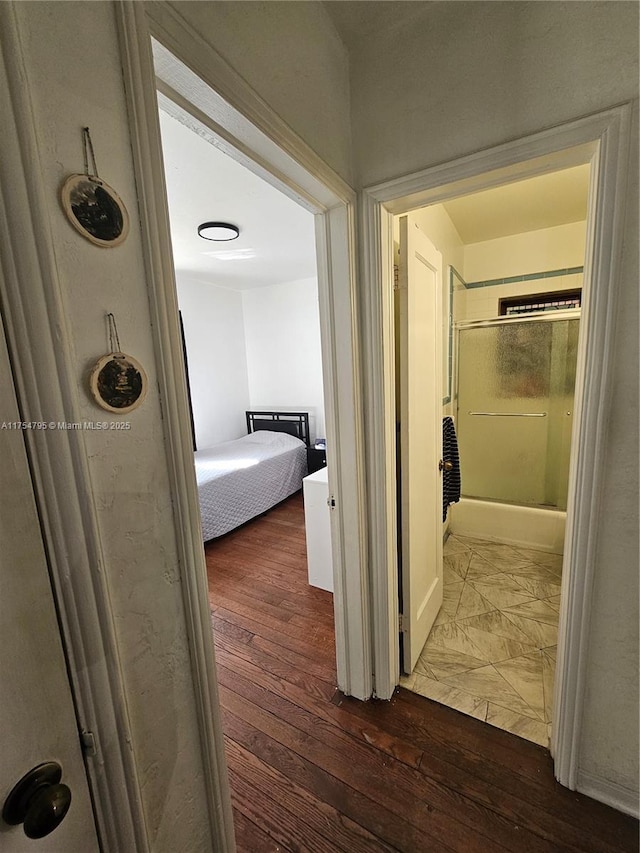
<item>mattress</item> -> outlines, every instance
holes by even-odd
[[[260,430],[236,440],[219,444],[194,453],[204,541],[220,536],[267,510],[301,488],[303,477],[307,474],[306,445],[301,440],[285,433]]]

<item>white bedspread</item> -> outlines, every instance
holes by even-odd
[[[204,541],[222,535],[275,505],[302,487],[302,479],[307,472],[305,443],[293,436],[282,432],[258,431],[234,441],[222,443],[194,453]]]

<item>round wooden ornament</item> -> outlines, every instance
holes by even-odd
[[[83,128],[84,174],[73,174],[66,179],[61,189],[61,201],[63,209],[74,228],[92,243],[102,247],[113,247],[119,245],[126,239],[129,229],[129,217],[125,206],[117,192],[99,177],[93,145],[88,127]],[[89,162],[91,158],[93,171],[90,175]]]
[[[90,376],[90,389],[95,400],[102,408],[114,413],[125,414],[134,410],[141,405],[146,395],[148,382],[146,374],[143,368],[137,360],[131,356],[121,352],[114,352],[100,358],[93,369]]]

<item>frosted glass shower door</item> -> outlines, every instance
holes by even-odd
[[[537,321],[505,322],[497,321],[486,326],[460,329],[458,345],[458,429],[463,495],[513,503],[566,508],[566,502],[579,319],[555,319]]]

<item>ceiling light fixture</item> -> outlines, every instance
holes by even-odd
[[[204,239],[215,241],[230,241],[238,238],[240,231],[238,227],[232,224],[223,222],[206,222],[198,226],[198,235]]]

